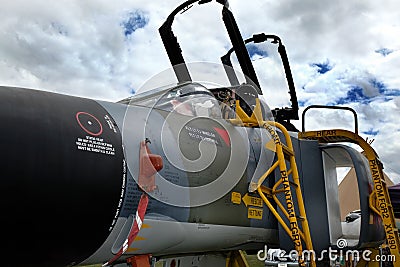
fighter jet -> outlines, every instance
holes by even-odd
[[[382,244],[385,239],[381,218],[369,207],[368,199],[373,183],[365,157],[349,146],[320,144],[317,140],[300,139],[290,120],[298,118],[298,105],[286,53],[279,37],[270,35],[254,35],[258,41],[272,40],[279,45],[290,90],[292,107],[271,109],[263,99],[259,83],[244,42],[227,1],[217,1],[222,7],[223,19],[240,65],[243,81],[236,77],[238,71],[225,64],[231,84],[218,84],[192,80],[190,66],[183,59],[179,45],[171,27],[175,16],[195,3],[204,4],[211,1],[189,0],[175,9],[160,28],[160,33],[177,79],[176,84],[164,84],[115,103],[82,98],[31,89],[0,86],[1,158],[0,168],[1,186],[2,266],[60,266],[83,265],[100,263],[106,266],[135,261],[138,266],[149,266],[149,260],[217,253],[227,255],[233,251],[246,250],[251,254],[267,247],[287,249],[311,248],[318,252],[336,244],[337,240],[347,238],[349,248],[357,249]],[[361,227],[358,232],[344,235],[337,198],[336,166],[351,165],[355,167],[359,180]],[[285,162],[276,155],[283,148],[289,169],[285,178],[283,168],[276,169],[277,162]],[[298,187],[289,196],[288,186]],[[293,162],[288,159],[297,161],[295,178]],[[281,146],[285,139],[293,145]],[[284,124],[290,131],[279,127]]]

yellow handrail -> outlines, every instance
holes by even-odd
[[[300,185],[300,181],[290,135],[284,126],[276,122],[270,121],[264,121],[262,115],[260,102],[257,97],[254,110],[251,116],[247,115],[240,106],[239,101],[236,101],[236,118],[229,121],[233,124],[248,127],[260,127],[265,128],[271,137],[275,145],[275,152],[277,156],[277,160],[257,181],[250,184],[251,191],[257,191],[266,205],[275,217],[284,230],[290,237],[299,256],[299,265],[304,266],[305,262],[302,256],[303,246],[302,239],[307,250],[313,251],[313,247],[307,218]],[[272,194],[273,198],[289,222],[289,226],[264,194],[262,185],[269,175],[279,167],[281,178],[275,184],[272,190],[268,189]],[[277,190],[278,185],[282,185],[284,197],[286,201],[286,209],[276,196],[281,190]],[[296,211],[295,204],[293,200],[292,187],[295,187],[295,193],[297,200],[297,207],[301,216],[296,215]],[[275,126],[283,133],[286,145],[282,143],[279,136],[274,128]],[[317,266],[313,257],[310,262],[311,267]],[[286,159],[289,159],[290,169],[287,170]],[[301,230],[298,223],[298,218],[301,219]],[[288,180],[290,175],[293,181]],[[268,143],[265,148],[268,149]]]

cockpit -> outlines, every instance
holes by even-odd
[[[188,82],[182,84],[157,88],[152,90],[137,94],[124,100],[118,102],[122,104],[146,107],[160,110],[168,112],[173,112],[188,116],[216,118],[217,119],[233,119],[235,116],[235,99],[239,98],[245,102],[248,107],[250,114],[254,104],[254,98],[259,96],[255,94],[241,93],[239,92],[249,92],[252,87],[247,85],[213,88],[209,89],[202,84],[194,82]],[[265,102],[261,98],[262,110],[264,118],[272,119],[272,114]]]
[[[218,118],[222,118],[222,116],[219,103],[211,92],[204,86],[198,83],[184,83],[186,84],[179,85],[172,88],[160,88],[139,94],[133,96],[119,102],[124,104],[148,107],[170,112],[175,112],[183,115],[190,116]]]

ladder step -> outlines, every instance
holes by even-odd
[[[286,145],[282,144],[283,154],[284,152],[285,156],[294,156],[294,152],[288,147]]]
[[[305,218],[301,216],[296,216],[298,220],[303,221],[305,221]]]
[[[273,194],[272,189],[267,187],[263,185],[259,186],[261,187],[262,192],[266,194],[268,198],[273,198]]]

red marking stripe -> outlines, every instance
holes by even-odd
[[[128,236],[120,250],[118,252],[111,260],[101,266],[109,266],[114,262],[119,259],[122,255],[130,246],[139,232],[142,225],[148,204],[149,201],[146,193],[143,193],[139,202],[138,207],[138,208],[135,215],[136,215],[133,226],[131,228]]]
[[[224,141],[225,142],[227,146],[230,146],[231,145],[230,141],[229,132],[228,134],[227,130],[215,127],[214,128],[218,133]]]

